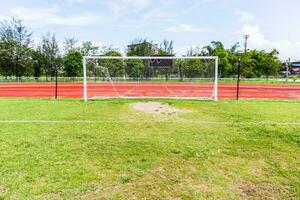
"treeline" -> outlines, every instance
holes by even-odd
[[[66,38],[63,45],[63,49],[60,49],[58,42],[54,34],[48,34],[42,37],[40,42],[35,46],[33,45],[32,34],[23,24],[21,20],[15,19],[8,20],[0,23],[0,76],[9,77],[28,77],[33,76],[37,78],[42,76],[51,79],[58,73],[59,76],[72,77],[82,77],[82,61],[83,55],[94,55],[121,56],[122,54],[119,49],[114,48],[111,46],[101,48],[92,44],[92,42],[83,42],[81,45],[75,38]],[[210,45],[203,47],[192,48],[186,52],[187,56],[219,56],[219,73],[220,77],[235,77],[236,73],[237,63],[240,62],[243,76],[248,78],[266,76],[276,76],[281,67],[281,63],[278,57],[279,52],[275,50],[269,52],[258,50],[251,50],[243,53],[238,44],[233,45],[230,49],[226,49],[222,43],[213,41]],[[173,41],[164,40],[160,45],[154,45],[154,43],[143,39],[139,39],[132,42],[125,50],[125,54],[128,56],[170,55],[174,55]],[[124,63],[113,61],[107,61],[102,64],[110,70],[110,76],[124,76],[124,70],[129,77],[145,77],[156,76],[159,73],[149,69],[143,62],[136,60],[130,60],[124,66]],[[196,61],[185,61],[189,63],[183,63],[177,62],[175,69],[162,69],[159,74],[178,74],[180,78],[187,77],[196,77],[202,74],[204,70],[209,70],[209,66],[202,62]],[[97,74],[96,64],[91,60],[88,64],[88,72],[91,77]]]

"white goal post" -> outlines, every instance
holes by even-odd
[[[212,77],[209,78],[213,81],[211,85],[213,89],[211,98],[207,98],[205,99],[210,99],[216,101],[218,100],[218,66],[219,58],[216,56],[84,56],[83,59],[83,99],[85,102],[88,101],[88,78],[87,74],[88,72],[87,65],[90,60],[95,60],[96,62],[108,60],[116,60],[120,61],[131,60],[141,60],[145,61],[156,60],[199,60],[205,61],[206,60],[211,60],[212,62]],[[158,97],[154,97],[152,98],[156,98]],[[190,99],[194,99],[196,98],[192,98]],[[139,97],[142,98],[144,97]],[[164,98],[166,97],[161,97]]]

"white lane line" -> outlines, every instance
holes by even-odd
[[[124,94],[129,94],[137,88],[140,86],[138,85],[135,86],[131,89]]]
[[[168,92],[176,97],[178,96],[165,85],[164,86],[165,88]]]

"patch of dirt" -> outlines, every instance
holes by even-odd
[[[141,102],[139,103],[133,103],[132,106],[135,110],[141,111],[146,113],[155,114],[169,114],[184,113],[188,113],[192,111],[187,110],[179,109],[172,107],[166,104],[164,104],[157,102]]]
[[[4,195],[5,191],[4,186],[3,188],[0,184],[0,198],[1,200],[1,196]]]
[[[293,193],[289,185],[279,185],[271,183],[261,183],[257,184],[251,183],[241,183],[237,185],[237,188],[240,194],[242,199],[263,199],[267,200],[278,199],[297,199]]]
[[[60,194],[58,193],[45,193],[41,195],[38,195],[40,196],[34,198],[34,199],[39,200],[45,200],[49,199],[54,200],[58,200],[62,198]]]
[[[255,196],[256,196],[257,191],[256,191],[257,189],[255,185],[254,184],[246,183],[242,183],[240,184],[239,184],[237,188],[238,188],[238,189],[242,194],[244,197]]]

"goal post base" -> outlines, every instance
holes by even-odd
[[[215,101],[215,99],[213,98],[208,98],[202,97],[204,98],[198,97],[150,97],[124,97],[112,97],[98,96],[100,97],[94,96],[96,97],[89,98],[89,100],[102,100],[119,99],[142,99],[153,100],[158,99],[163,100],[161,99],[172,100],[191,100],[208,101]]]

